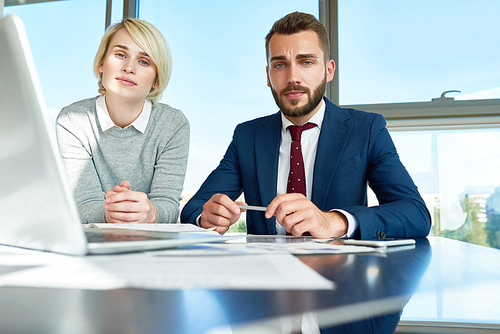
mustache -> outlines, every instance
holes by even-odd
[[[291,91],[301,91],[309,95],[310,93],[310,89],[306,87],[299,85],[293,85],[285,87],[282,91],[281,89],[280,95],[283,95]]]

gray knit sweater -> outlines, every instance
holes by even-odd
[[[189,143],[189,124],[182,112],[167,105],[159,104],[153,108],[144,134],[130,126],[124,129],[113,127],[103,132],[99,124],[96,109],[96,97],[80,101],[62,109],[56,121],[57,138],[70,186],[73,191],[82,223],[94,223],[105,222],[105,212],[104,208],[105,192],[125,180],[130,181],[132,190],[146,193],[149,199],[158,209],[158,223],[176,223],[179,213],[179,203],[187,166]]]

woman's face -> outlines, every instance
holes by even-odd
[[[133,40],[127,30],[123,28],[118,31],[112,38],[102,65],[98,69],[102,76],[102,83],[108,94],[133,102],[139,102],[144,101],[151,89],[156,87],[157,68],[147,53],[144,52]]]

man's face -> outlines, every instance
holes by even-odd
[[[290,117],[303,117],[308,115],[312,116],[319,108],[320,102],[325,91],[326,83],[333,79],[335,66],[332,60],[325,62],[324,53],[320,47],[319,40],[316,33],[312,31],[303,31],[298,33],[290,35],[274,34],[270,40],[269,47],[267,74],[268,85],[271,89],[274,98],[284,115]]]

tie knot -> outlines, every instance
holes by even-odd
[[[310,128],[316,127],[316,124],[312,123],[306,123],[305,125],[299,126],[291,125],[286,128],[290,131],[290,132],[292,139],[292,141],[300,141],[302,132],[305,130],[312,129]]]

